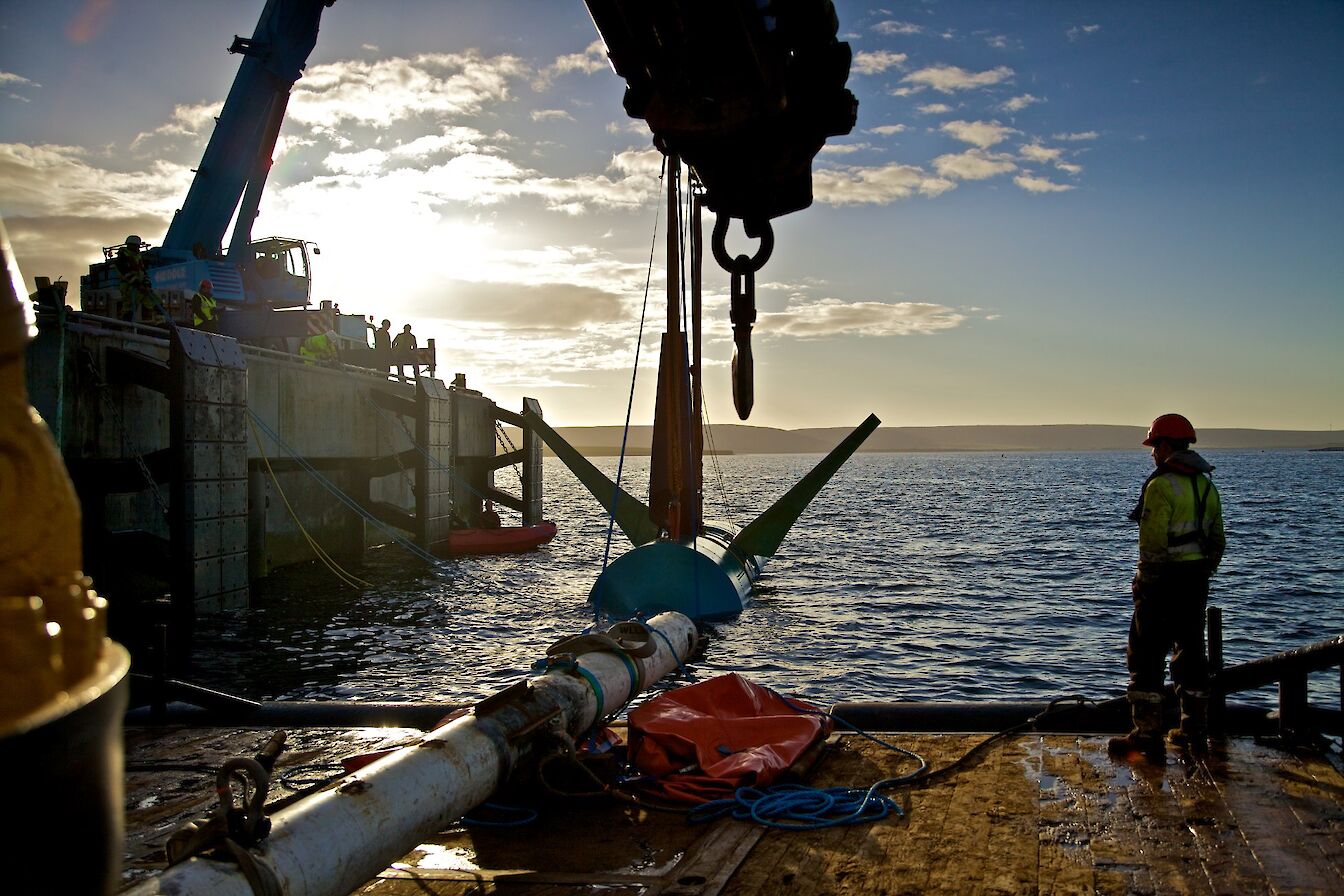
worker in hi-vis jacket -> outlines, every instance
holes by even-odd
[[[1219,492],[1208,474],[1215,468],[1190,448],[1197,436],[1189,420],[1178,414],[1163,414],[1155,419],[1143,444],[1150,447],[1156,468],[1145,482],[1141,498],[1129,517],[1139,523],[1139,562],[1132,586],[1133,608],[1127,648],[1128,694],[1134,729],[1109,741],[1109,752],[1118,756],[1138,752],[1152,757],[1164,754],[1162,695],[1166,657],[1171,652],[1171,672],[1180,706],[1180,724],[1165,736],[1176,747],[1197,750],[1205,747],[1210,680],[1205,644],[1205,617],[1210,578],[1223,556],[1226,544]]]

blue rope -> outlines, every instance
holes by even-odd
[[[608,515],[608,524],[602,566],[604,572],[608,564],[613,536],[615,513],[618,502],[632,414],[639,359],[646,317],[653,263],[656,247],[658,218],[661,211],[662,192],[660,189],[655,211],[655,218],[642,307],[640,323],[632,368],[632,378],[627,407],[627,411],[613,492],[612,502]],[[664,156],[659,178],[661,182],[666,174],[667,157]],[[601,621],[601,606],[595,603],[594,608],[594,620]]]
[[[817,789],[795,784],[783,784],[763,789],[751,787],[738,788],[733,798],[710,801],[695,807],[688,814],[688,821],[696,824],[728,816],[778,830],[815,830],[877,821],[890,816],[903,814],[901,807],[890,797],[876,793],[886,782],[878,782],[868,789],[840,787]]]
[[[291,447],[253,410],[249,408],[248,412],[259,428],[325,489],[349,509],[382,531],[395,543],[432,566],[441,566],[440,559],[404,537],[369,512],[321,473]]]
[[[660,637],[667,646],[672,655],[677,661],[679,673],[688,681],[695,681],[694,677],[687,668],[665,633],[655,627],[646,624],[647,629]],[[643,614],[639,614],[637,618],[641,622],[645,622]]]
[[[744,787],[737,790],[733,797],[706,802],[693,808],[688,815],[690,822],[704,822],[727,816],[779,830],[813,830],[878,821],[893,815],[903,816],[904,812],[894,800],[879,791],[910,783],[924,774],[928,768],[927,761],[917,754],[881,740],[830,713],[801,705],[769,688],[765,688],[790,709],[801,714],[821,716],[892,751],[919,761],[919,768],[909,774],[881,779],[867,788],[835,787],[820,789],[797,784],[781,784],[766,788]]]
[[[524,826],[535,822],[539,816],[538,812],[530,808],[509,806],[490,802],[486,802],[475,808],[489,810],[503,814],[514,813],[516,817],[508,820],[490,821],[465,815],[461,818],[461,822],[464,826],[473,827],[507,828]]]

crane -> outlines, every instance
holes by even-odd
[[[317,247],[302,239],[271,237],[253,241],[252,231],[291,91],[316,43],[321,16],[336,0],[267,0],[251,38],[236,36],[228,50],[243,58],[181,209],[176,212],[161,244],[140,254],[152,285],[157,292],[191,294],[203,278],[211,280],[217,301],[245,308],[281,309],[307,306],[311,291],[309,247],[317,254]],[[91,266],[89,274],[80,278],[85,307],[96,306],[121,282],[113,257],[126,243],[104,248],[105,260]],[[237,220],[226,248],[223,241],[231,220]]]

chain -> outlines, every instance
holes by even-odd
[[[504,429],[499,421],[495,421],[496,437],[496,441],[501,447],[506,449],[506,453],[516,453],[518,450]],[[520,465],[516,464],[512,465],[521,485],[523,478]]]
[[[94,379],[100,399],[106,406],[110,412],[122,440],[127,441],[127,431],[118,407],[111,399],[109,392],[110,386],[103,378],[94,362],[92,354],[87,354],[85,360],[88,368]],[[169,512],[169,507],[159,488],[155,478],[149,469],[142,453],[133,453],[133,458],[162,513],[167,516]]]
[[[413,495],[415,489],[414,481],[402,463],[400,457],[401,452],[394,450],[392,455],[400,472],[403,482]],[[415,440],[398,415],[393,415],[402,428],[412,446],[415,447]],[[380,410],[367,393],[363,393],[364,399],[376,410]]]
[[[393,418],[400,427],[413,448],[425,457],[429,463],[438,468],[452,474],[451,470],[445,467],[428,453],[416,440],[400,414],[391,413],[378,406],[366,393],[364,398],[380,416]],[[413,495],[415,491],[415,485],[408,472],[400,460],[400,452],[394,452],[393,456],[404,480]],[[449,511],[453,521],[465,525],[465,519],[459,515],[455,506],[451,506]]]

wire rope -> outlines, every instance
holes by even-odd
[[[318,558],[342,583],[357,590],[375,587],[371,583],[348,572],[328,554],[309,532],[290,502],[274,471],[263,445],[260,433],[254,420],[249,419],[249,424],[265,467],[288,512],[303,536]]]
[[[307,473],[342,504],[386,534],[391,540],[413,555],[436,567],[441,565],[439,558],[410,541],[372,514],[322,474],[309,462],[292,449],[275,430],[270,427],[249,407],[248,414],[256,424],[264,432]]]
[[[640,352],[645,324],[658,229],[657,224],[661,212],[662,192],[660,187],[656,204],[652,237],[638,333],[636,341],[630,388],[611,505],[608,511],[608,524],[602,563],[603,573],[608,566],[614,530],[616,508],[619,498],[630,428]],[[663,181],[667,174],[667,157],[664,155],[659,180]],[[601,605],[594,603],[594,622],[600,621],[602,612]]]

